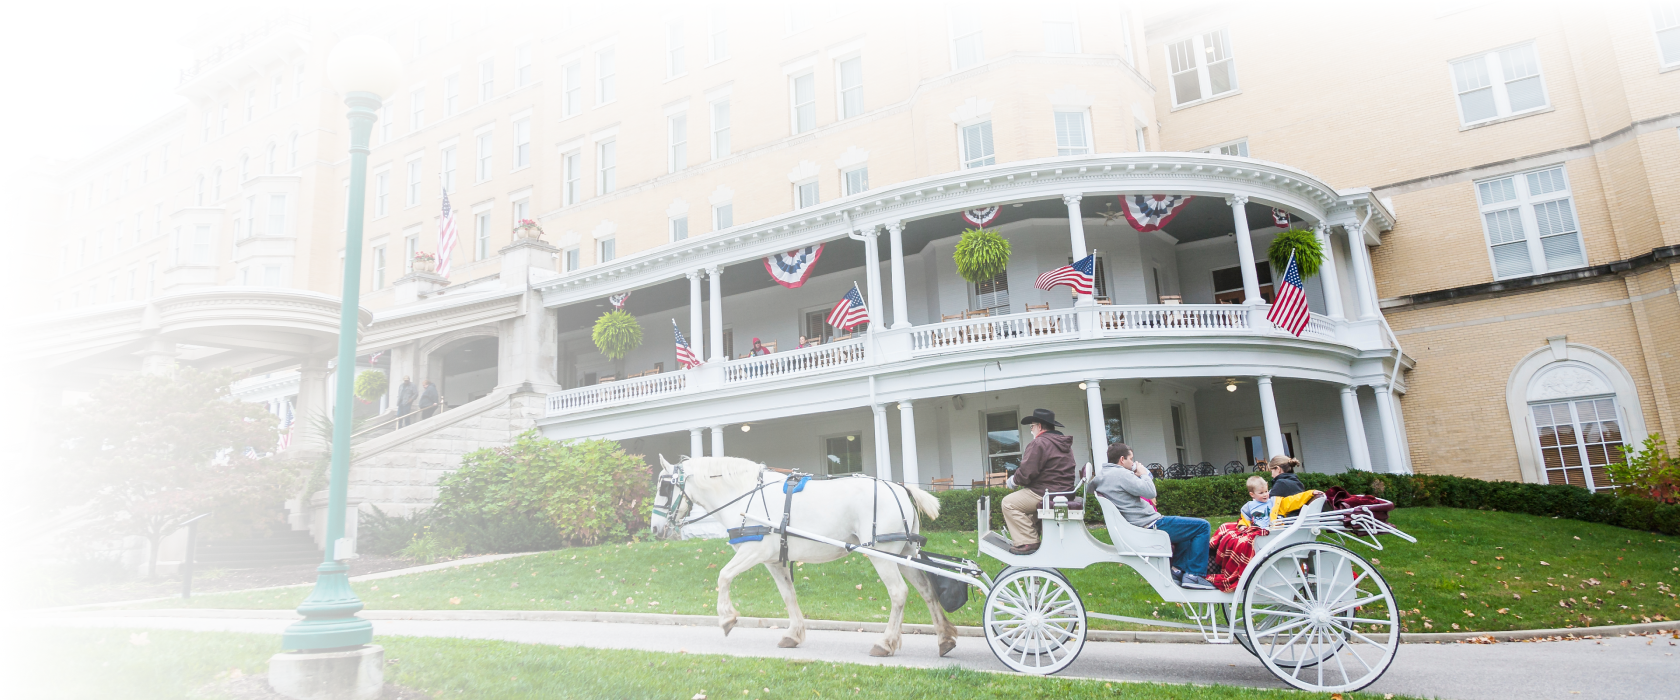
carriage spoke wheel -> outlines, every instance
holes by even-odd
[[[1398,611],[1392,592],[1385,581],[1367,561],[1346,549],[1318,542],[1306,542],[1283,548],[1265,559],[1251,573],[1243,594],[1244,629],[1255,653],[1271,672],[1292,686],[1307,691],[1342,692],[1359,690],[1376,681],[1392,662],[1400,641]]]
[[[1042,675],[1055,673],[1070,665],[1082,650],[1087,630],[1085,611],[1079,595],[1058,572],[1044,569],[1014,569],[1001,575],[987,595],[984,617],[984,632],[989,645],[995,656],[1009,668],[1018,672]]]

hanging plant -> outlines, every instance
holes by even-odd
[[[1292,252],[1303,280],[1314,276],[1318,273],[1324,258],[1324,251],[1316,235],[1311,231],[1300,229],[1291,229],[1278,234],[1269,246],[1268,257],[1273,268],[1281,272],[1286,269]]]
[[[993,278],[1006,269],[1011,253],[1011,247],[1009,242],[995,230],[989,230],[976,228],[965,230],[955,248],[954,257],[960,276],[971,283],[976,283]]]
[[[592,334],[593,342],[602,354],[613,360],[621,359],[641,344],[643,339],[642,330],[637,320],[628,311],[616,310],[602,315],[595,323]]]
[[[380,396],[385,394],[388,388],[388,378],[384,372],[376,370],[366,370],[357,375],[354,384],[354,394],[365,402],[373,402]]]

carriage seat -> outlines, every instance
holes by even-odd
[[[1170,557],[1172,552],[1170,535],[1163,531],[1135,526],[1126,521],[1115,504],[1107,496],[1097,493],[1095,498],[1101,509],[1115,549],[1120,553],[1153,554],[1163,554]]]

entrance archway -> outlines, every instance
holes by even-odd
[[[498,379],[498,339],[492,336],[470,336],[446,343],[431,354],[428,364],[430,378],[438,385],[441,398],[447,406],[459,406],[486,395],[496,387]]]

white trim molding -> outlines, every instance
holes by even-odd
[[[1641,401],[1632,377],[1621,363],[1604,351],[1560,338],[1548,339],[1548,344],[1530,353],[1517,363],[1507,383],[1507,406],[1522,479],[1530,483],[1547,483],[1540,457],[1536,454],[1534,432],[1529,411],[1530,402],[1538,400],[1612,394],[1621,412],[1623,442],[1630,447],[1637,446],[1647,434]],[[1562,396],[1557,389],[1537,386],[1535,379],[1552,370],[1575,369],[1577,389],[1588,392],[1567,391]]]

